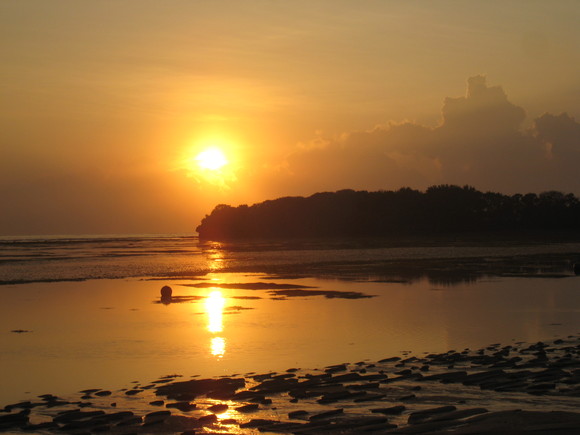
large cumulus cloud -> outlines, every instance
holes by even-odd
[[[575,176],[580,160],[580,124],[567,114],[554,115],[546,114],[534,120],[530,129],[521,128],[526,116],[524,109],[511,103],[501,86],[488,86],[484,75],[468,78],[466,95],[458,98],[445,98],[442,110],[442,120],[437,127],[428,127],[411,122],[391,123],[378,126],[371,130],[346,133],[338,137],[328,138],[320,137],[307,144],[303,144],[286,159],[285,166],[288,181],[296,188],[310,186],[310,190],[332,190],[346,187],[361,189],[395,189],[402,186],[421,188],[440,183],[469,184],[484,190],[493,190],[508,193],[528,191],[562,190],[580,192],[580,177]]]

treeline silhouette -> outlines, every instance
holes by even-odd
[[[262,202],[251,206],[241,205],[237,207],[221,204],[205,217],[197,228],[201,240],[222,240],[246,238],[339,237],[386,236],[406,234],[437,234],[463,232],[538,230],[580,230],[580,200],[572,194],[550,191],[539,194],[535,193],[507,195],[494,192],[481,192],[470,186],[438,185],[430,187],[424,192],[404,187],[396,191],[378,191],[374,192],[347,190],[319,193],[306,197],[286,197]]]

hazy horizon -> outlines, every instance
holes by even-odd
[[[438,2],[378,1],[349,2],[324,0],[309,2],[140,0],[87,2],[30,0],[25,2],[10,0],[0,3],[1,34],[0,141],[0,235],[157,234],[194,233],[196,225],[218,204],[251,204],[283,196],[307,196],[317,192],[345,189],[370,190],[424,189],[435,184],[471,185],[479,190],[512,194],[555,190],[580,195],[580,31],[580,3],[574,1]],[[223,154],[203,158],[203,153],[211,148]]]

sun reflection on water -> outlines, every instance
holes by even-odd
[[[208,317],[208,324],[207,328],[209,332],[215,333],[223,331],[223,311],[225,303],[225,299],[220,291],[214,291],[210,293],[206,300],[206,310]]]
[[[220,249],[222,246],[214,244],[208,254],[209,267],[212,272],[217,272],[223,268],[224,254]]]
[[[225,353],[225,339],[221,337],[213,337],[211,340],[211,354],[219,358],[223,357]]]
[[[220,290],[215,290],[210,293],[207,298],[205,303],[208,320],[207,330],[210,332],[215,334],[223,331],[223,314],[225,303],[225,299]],[[210,351],[211,355],[220,358],[225,354],[225,349],[226,343],[223,337],[216,336],[211,338],[210,347]]]

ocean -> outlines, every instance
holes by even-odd
[[[66,394],[86,388],[119,388],[135,381],[146,382],[169,374],[212,376],[284,370],[293,367],[313,369],[344,362],[371,361],[392,356],[482,347],[492,343],[535,342],[580,332],[580,279],[572,273],[572,264],[580,260],[580,244],[573,242],[528,242],[521,240],[367,240],[201,243],[195,235],[134,235],[130,236],[4,237],[0,239],[0,368],[3,374],[0,405],[44,394]],[[169,285],[174,293],[169,301],[160,299],[160,288]]]
[[[169,234],[168,235],[35,236],[0,237],[0,285],[39,282],[76,281],[99,279],[194,276],[217,271],[259,271],[288,268],[295,272],[297,267],[325,264],[347,264],[364,266],[370,263],[393,261],[482,258],[512,258],[536,255],[571,255],[580,253],[580,242],[547,242],[542,239],[536,242],[502,237],[494,242],[482,237],[466,241],[459,239],[431,239],[425,238],[385,240],[354,239],[338,240],[303,240],[224,243],[220,242],[200,242],[195,234]],[[341,270],[336,271],[327,273],[341,275]]]

